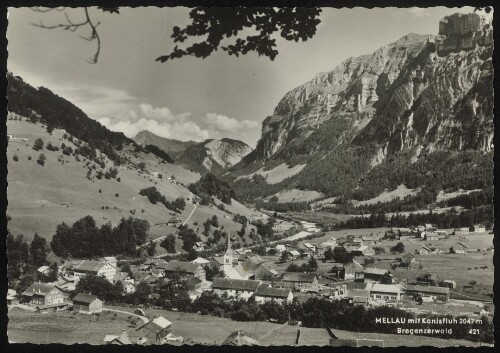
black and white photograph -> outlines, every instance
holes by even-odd
[[[22,344],[184,346],[477,347],[494,346],[494,62],[494,6],[430,7],[193,7],[115,6],[70,7],[9,7],[7,13],[6,161],[7,331],[9,345]]]

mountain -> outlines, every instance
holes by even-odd
[[[169,139],[161,137],[147,130],[141,130],[133,139],[135,142],[141,145],[154,145],[166,152],[182,152],[186,150],[190,146],[197,144],[197,142],[193,141],[181,141],[173,139]]]
[[[222,140],[210,139],[195,145],[190,146],[184,151],[176,157],[176,161],[184,165],[197,171],[205,172],[208,171],[215,174],[219,174],[241,161],[243,157],[249,154],[252,150],[247,144],[241,141],[227,138],[220,139]]]
[[[472,187],[465,179],[478,177],[478,187],[488,182],[482,174],[485,167],[492,170],[491,155],[493,132],[493,102],[492,27],[485,19],[474,13],[449,15],[441,21],[439,35],[409,34],[367,55],[349,58],[328,72],[320,73],[311,80],[285,94],[271,115],[263,121],[261,137],[257,144],[256,149],[230,170],[229,176],[246,197],[267,196],[288,189],[316,190],[327,196],[347,196],[363,199],[373,197],[387,189],[394,189],[401,183],[419,187],[428,182],[435,188]],[[452,175],[447,181],[440,170],[447,162],[452,170],[460,166],[468,168],[469,176]],[[468,153],[475,158],[484,158],[489,162],[466,165],[462,157]],[[273,180],[265,184],[253,185],[251,180],[257,174]],[[409,170],[416,170],[413,176],[407,175]],[[435,173],[440,174],[438,178],[428,176]],[[279,169],[281,178],[274,177]]]
[[[214,139],[208,139],[202,142],[186,141],[186,142],[160,137],[149,131],[143,129],[132,139],[137,143],[141,145],[153,145],[170,154],[176,162],[181,164],[195,171],[203,173],[210,172],[219,174],[241,161],[241,159],[253,150],[245,143],[241,141],[228,138],[224,138],[220,140]]]
[[[221,227],[235,235],[243,226],[232,219],[232,215],[238,214],[243,215],[250,221],[261,214],[234,200],[222,208],[220,200],[215,199],[213,204],[195,204],[189,185],[200,180],[200,174],[188,170],[180,165],[172,164],[143,148],[120,133],[112,132],[84,114],[79,108],[45,88],[34,88],[20,78],[10,74],[7,94],[9,111],[7,121],[8,141],[7,150],[8,172],[7,208],[8,228],[14,235],[21,234],[31,240],[36,233],[50,242],[57,226],[63,222],[70,226],[76,221],[90,215],[99,227],[110,222],[115,227],[122,218],[134,217],[148,221],[150,225],[149,237],[153,239],[177,232],[177,227],[165,223],[175,217],[183,221],[196,232],[200,240],[223,248],[225,240],[217,235],[213,226],[208,235],[203,233],[198,225],[216,216]],[[186,199],[186,207],[176,215],[165,204],[158,202],[154,204],[139,192],[154,187],[170,203],[180,197]],[[250,224],[240,241],[251,245],[255,240],[255,236],[250,237],[250,231],[256,228]],[[176,246],[180,252],[183,241],[177,237]],[[164,252],[163,248],[157,247],[158,252]],[[238,144],[231,140],[229,144]]]

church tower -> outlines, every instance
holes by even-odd
[[[228,232],[227,239],[227,247],[226,252],[225,252],[223,261],[224,261],[223,265],[223,269],[224,275],[227,275],[229,272],[233,267],[234,262],[235,258],[237,261],[237,255],[231,247],[231,242],[230,238],[231,238],[230,234]]]

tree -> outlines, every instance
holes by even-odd
[[[36,151],[42,150],[44,146],[44,143],[42,139],[41,138],[37,138],[34,143],[32,149]]]
[[[145,282],[140,282],[137,286],[136,290],[133,297],[134,299],[134,303],[138,304],[139,303],[143,303],[147,302],[147,301],[151,292],[151,287]]]
[[[46,239],[42,238],[35,232],[34,238],[30,245],[30,259],[32,264],[37,267],[44,266],[47,262],[47,244]]]
[[[308,265],[311,272],[316,271],[318,269],[318,265],[317,260],[313,257],[312,256],[308,262]]]
[[[53,262],[50,266],[49,268],[48,281],[50,282],[54,282],[58,280],[58,267],[57,262]]]
[[[198,258],[198,253],[193,249],[192,248],[190,252],[189,250],[187,257],[187,261],[192,261]]]
[[[216,228],[220,227],[219,226],[219,222],[218,219],[216,215],[213,215],[212,219],[211,220],[211,225]]]
[[[288,261],[289,259],[289,255],[287,251],[283,251],[279,260],[279,262],[284,263]]]
[[[170,54],[159,56],[156,60],[162,62],[186,56],[193,56],[199,58],[206,58],[219,48],[231,55],[240,56],[254,51],[260,56],[265,56],[273,60],[278,54],[276,43],[277,32],[283,38],[289,41],[306,41],[314,36],[317,27],[321,21],[317,18],[322,10],[318,8],[298,8],[287,7],[281,8],[267,7],[197,7],[190,11],[189,16],[191,22],[183,28],[173,27],[171,37],[174,43],[184,43],[189,38],[200,37],[205,39],[194,43],[182,49],[176,45]],[[91,33],[87,36],[81,36],[84,40],[96,42],[96,48],[94,56],[86,61],[93,64],[98,62],[101,49],[101,40],[97,27],[99,23],[92,16],[87,6],[82,9],[85,20],[77,22],[71,19],[65,8],[57,8],[58,11],[64,11],[65,20],[61,23],[47,25],[42,22],[33,25],[45,29],[63,29],[73,32],[85,28]],[[119,14],[119,7],[97,7],[97,10],[112,14]],[[55,8],[31,8],[35,11],[43,13],[55,10]],[[235,39],[229,42],[230,37]]]
[[[164,238],[160,244],[161,248],[162,247],[169,253],[175,253],[176,251],[175,242],[176,240],[175,235],[171,234],[168,234],[165,239]]]
[[[20,293],[24,292],[29,286],[35,282],[35,280],[31,275],[27,275],[23,277],[22,277],[19,283],[17,288],[17,292]]]
[[[391,247],[391,253],[403,253],[405,252],[405,248],[403,243],[402,242],[398,242],[394,247]]]
[[[182,197],[178,197],[173,203],[173,207],[180,210],[184,210],[186,205],[185,199]]]
[[[41,165],[42,166],[44,166],[46,158],[44,154],[45,153],[41,153],[38,158],[37,161],[37,163]]]
[[[147,255],[150,257],[154,256],[156,252],[156,246],[157,244],[151,240],[147,246],[146,252],[147,250]]]
[[[351,261],[352,257],[347,251],[344,247],[335,247],[333,251],[333,258],[335,262],[343,263],[344,264],[350,261]]]

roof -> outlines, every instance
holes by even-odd
[[[283,281],[288,282],[301,282],[312,283],[317,276],[315,273],[301,273],[294,272],[290,273],[285,273],[283,276]]]
[[[230,334],[222,344],[223,345],[231,345],[235,346],[250,345],[258,345],[258,342],[256,338],[255,338],[250,334],[244,330],[239,330],[241,331],[236,331]]]
[[[407,258],[405,257],[414,258],[416,257],[411,253],[407,253],[403,255],[402,258]]]
[[[301,254],[296,250],[292,250],[288,252],[290,253],[290,254],[294,256],[298,256]]]
[[[275,288],[268,286],[270,285],[261,284],[257,289],[254,294],[257,296],[267,297],[280,298],[288,298],[288,297],[290,293],[290,289],[280,288]]]
[[[127,333],[125,332],[119,336],[115,335],[106,335],[104,339],[104,342],[112,343],[113,341],[117,341],[118,343],[125,344],[132,344],[132,343],[128,337]]]
[[[368,267],[363,271],[365,275],[366,273],[370,274],[379,275],[384,275],[389,272],[388,270],[384,269]]]
[[[117,261],[116,257],[112,256],[110,257],[104,257],[104,260],[111,262],[117,262]]]
[[[369,290],[370,290],[370,292],[392,293],[397,293],[401,292],[401,288],[399,285],[387,284],[382,284],[374,283]]]
[[[450,290],[449,288],[445,287],[430,286],[414,285],[406,285],[406,291],[413,291],[429,293],[442,294],[449,294]]]
[[[464,244],[460,242],[458,242],[454,245],[456,246],[460,246],[464,248],[466,248],[468,247]]]
[[[216,263],[220,265],[223,265],[224,263],[224,257],[222,256],[216,256],[211,259]]]
[[[80,262],[71,266],[70,268],[75,271],[82,272],[97,272],[104,266],[109,264],[107,262],[88,260],[84,260]]]
[[[163,328],[166,328],[172,324],[170,321],[161,316],[158,316],[152,320],[155,324]]]
[[[113,278],[112,281],[114,283],[119,281],[123,282],[126,278],[130,277],[128,273],[126,272],[117,272]]]
[[[79,293],[74,296],[73,299],[73,303],[78,303],[89,304],[93,302],[94,300],[99,299],[97,296],[88,294],[86,293]]]
[[[210,263],[210,261],[201,257],[200,257],[196,258],[197,259],[191,261],[191,263],[198,264],[205,264]]]
[[[360,289],[350,289],[349,291],[348,289],[347,296],[350,298],[359,297],[363,297],[368,298],[370,293],[369,292],[368,290]]]
[[[233,279],[221,278],[215,277],[212,283],[212,289],[240,290],[241,291],[255,291],[258,287],[261,281],[249,280]]]
[[[58,285],[47,283],[35,282],[22,293],[23,296],[27,296],[40,295],[44,296],[48,294],[52,289],[56,287],[60,290],[60,288],[56,286]]]
[[[427,250],[430,251],[432,250],[428,247],[424,245],[420,248],[423,249]]]
[[[37,271],[43,273],[49,269],[49,266],[42,266],[38,268]]]
[[[197,271],[200,266],[200,264],[192,263],[190,262],[172,261],[167,264],[167,265],[163,266],[166,272],[167,271],[174,272],[193,273],[193,274]]]

